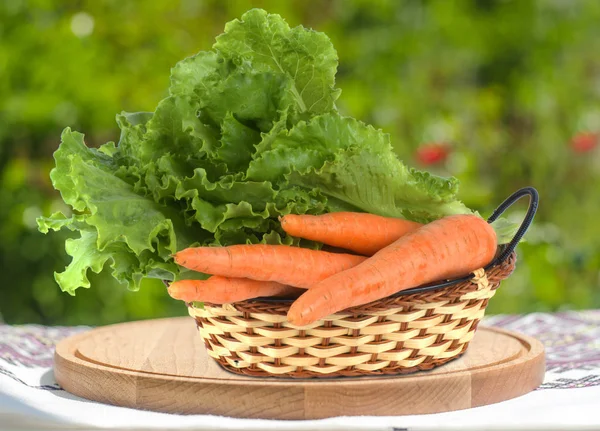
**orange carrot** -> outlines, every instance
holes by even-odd
[[[175,261],[180,265],[189,269],[205,273],[230,277],[247,278],[263,281],[274,281],[291,286],[307,288],[332,275],[355,266],[364,261],[366,257],[347,254],[333,253],[283,245],[271,245],[258,244],[254,245],[235,245],[227,247],[201,247],[185,249],[175,254]]]
[[[392,243],[402,236],[419,228],[422,224],[402,219],[387,217],[366,213],[344,212],[335,212],[316,216],[310,215],[286,215],[281,218],[281,225],[285,232],[292,236],[321,242],[333,246],[353,251],[360,254],[370,256]]]
[[[465,275],[488,264],[494,257],[497,247],[496,233],[486,221],[475,215],[454,215],[432,222],[402,237],[361,264],[345,271],[334,275],[313,286],[295,301],[288,312],[288,319],[293,325],[303,326],[350,307],[365,304],[388,296],[402,290],[432,282]]]
[[[235,302],[260,297],[270,297],[295,296],[301,293],[302,290],[275,282],[266,282],[253,280],[242,278],[231,278],[219,276],[213,276],[206,280],[182,280],[171,283],[168,289],[169,295],[175,299],[182,300],[186,302],[198,301],[216,304],[222,304]]]

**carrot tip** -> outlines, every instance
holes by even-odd
[[[181,266],[185,266],[187,262],[187,259],[176,254],[172,256],[175,262],[176,263]]]

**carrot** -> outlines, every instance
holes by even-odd
[[[277,297],[298,295],[302,290],[275,282],[266,282],[253,280],[242,278],[231,278],[219,276],[213,276],[206,280],[182,280],[171,283],[168,289],[169,295],[175,299],[182,300],[186,302],[198,301],[216,304],[223,304],[246,300],[251,298],[275,296]]]
[[[365,304],[390,295],[402,290],[431,282],[464,275],[488,264],[494,257],[497,247],[496,233],[486,221],[475,215],[453,215],[430,223],[402,237],[364,262],[350,269],[332,276],[313,286],[293,303],[288,312],[288,320],[294,325],[303,326],[350,307]]]
[[[402,219],[387,217],[366,213],[344,212],[335,212],[316,216],[310,215],[286,215],[281,218],[281,225],[285,232],[292,236],[321,242],[333,246],[353,251],[363,255],[371,256],[381,249],[389,245],[404,235],[419,228],[422,224]]]
[[[185,249],[175,254],[175,261],[180,265],[189,269],[205,273],[230,277],[247,278],[263,281],[274,281],[291,286],[307,288],[324,279],[336,273],[350,268],[364,261],[365,257],[348,254],[332,253],[291,246],[258,244],[254,245],[235,245],[227,247],[201,247]]]

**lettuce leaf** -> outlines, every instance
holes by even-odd
[[[68,268],[54,276],[61,289],[73,295],[78,287],[91,287],[86,274],[110,268],[114,277],[135,291],[144,277],[172,280],[183,278],[206,278],[204,274],[184,270],[176,265],[170,255],[184,248],[197,245],[223,246],[244,243],[266,243],[318,248],[322,245],[286,236],[277,219],[284,214],[318,214],[337,211],[359,211],[426,222],[451,214],[473,212],[458,200],[458,181],[453,178],[443,178],[407,167],[393,151],[388,134],[353,119],[341,116],[334,105],[341,92],[334,86],[338,55],[326,35],[300,27],[290,28],[281,17],[256,9],[227,24],[211,50],[182,60],[172,68],[168,96],[151,112],[123,112],[115,117],[121,132],[118,143],[109,142],[96,149],[87,147],[82,134],[66,128],[54,157],[56,164],[50,175],[55,188],[74,212],[69,218],[59,213],[37,219],[41,233],[67,228],[80,236],[66,241],[66,252],[73,258]],[[514,224],[498,223],[501,232],[513,232]]]
[[[256,180],[267,180],[280,184],[282,188],[290,185],[310,189],[317,189],[326,196],[348,204],[355,211],[363,211],[384,216],[405,218],[422,222],[428,222],[447,215],[470,213],[469,209],[457,199],[458,183],[454,178],[444,178],[409,168],[400,161],[392,149],[388,135],[354,119],[334,112],[315,117],[307,122],[300,122],[291,130],[282,132],[274,139],[269,149],[260,153],[251,163],[248,170],[248,178]]]
[[[225,25],[225,33],[217,37],[214,47],[223,58],[252,71],[280,73],[292,79],[292,84],[286,89],[293,98],[295,107],[299,113],[312,112],[317,114],[327,112],[333,109],[335,100],[339,97],[340,90],[334,89],[335,76],[337,68],[337,54],[329,39],[325,34],[305,29],[301,26],[291,29],[288,24],[277,15],[270,15],[262,10],[255,9],[245,13],[241,20],[235,20]]]

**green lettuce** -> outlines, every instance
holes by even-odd
[[[54,276],[61,289],[73,295],[78,287],[89,287],[88,270],[98,273],[108,266],[115,278],[135,291],[144,277],[166,280],[206,277],[180,268],[173,261],[172,254],[190,246],[268,243],[318,248],[322,245],[286,236],[277,219],[284,214],[319,214],[337,211],[359,211],[426,222],[448,215],[473,212],[457,199],[458,183],[455,178],[443,178],[405,166],[392,149],[389,135],[357,120],[340,115],[335,105],[341,91],[334,86],[338,55],[326,35],[302,27],[290,28],[281,17],[256,9],[227,24],[211,50],[180,61],[172,70],[168,97],[159,102],[154,112],[122,113],[116,116],[121,133],[118,143],[109,142],[97,149],[86,147],[83,134],[65,128],[58,150],[54,154],[56,165],[50,174],[54,186],[73,210],[73,215],[54,214],[37,220],[41,232],[68,228],[80,236],[66,241],[66,251],[73,259],[65,271]],[[510,232],[513,225],[502,224],[502,232]]]
[[[352,118],[342,117],[337,111],[313,117],[309,122],[301,122],[288,131],[281,132],[268,149],[257,154],[248,169],[248,178],[272,181],[283,187],[291,185],[307,189],[317,189],[330,200],[345,205],[348,210],[368,212],[385,216],[404,218],[421,222],[428,222],[447,215],[469,213],[469,209],[457,200],[458,182],[453,178],[447,179],[406,167],[393,152],[389,135]]]

